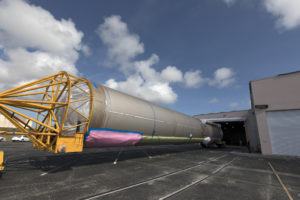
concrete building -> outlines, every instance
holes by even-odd
[[[261,146],[261,150],[263,154],[300,155],[300,71],[297,72],[289,73],[250,82],[250,90],[252,109],[255,115]]]
[[[15,128],[15,126],[8,120],[4,116],[0,114],[0,129],[3,128]]]
[[[0,131],[18,131],[18,130],[7,118],[0,114]],[[22,121],[27,122],[27,120],[21,116],[18,117],[22,120]],[[32,121],[31,121],[27,124],[32,125]]]
[[[270,154],[293,155],[300,156],[300,71],[284,74],[273,77],[252,81],[249,82],[251,101],[251,109],[247,110],[197,115],[196,117],[202,120],[209,120],[221,124],[224,134],[224,139],[228,145],[249,145],[250,150],[255,152],[259,151],[265,154]]]
[[[252,110],[242,110],[238,111],[224,112],[219,113],[215,113],[196,115],[195,117],[200,119],[203,121],[211,121],[220,124],[222,128],[223,132],[223,139],[227,145],[248,146],[251,152],[260,152],[260,147],[255,118]]]

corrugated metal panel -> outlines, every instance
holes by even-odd
[[[273,111],[267,112],[267,117],[270,139],[271,139],[272,151],[273,154],[289,155],[293,155],[300,156],[300,110],[290,110],[286,111]]]

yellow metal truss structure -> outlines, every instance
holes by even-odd
[[[2,151],[0,151],[0,176],[1,178],[1,174],[4,169],[5,169],[4,164],[4,152]]]
[[[8,119],[20,132],[10,132],[0,131],[0,134],[19,134],[26,135],[32,141],[34,146],[40,150],[49,151],[54,153],[63,152],[81,152],[83,147],[84,135],[88,130],[93,107],[93,93],[91,83],[86,79],[74,76],[62,71],[58,73],[17,87],[0,93],[0,113]],[[77,115],[80,120],[75,123],[66,125],[70,114]],[[82,102],[86,102],[88,106],[84,111],[74,106]],[[74,100],[72,91],[81,91],[83,97]]]

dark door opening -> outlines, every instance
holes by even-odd
[[[223,141],[225,141],[227,145],[244,146],[248,145],[247,144],[246,134],[245,130],[244,123],[243,121],[239,121],[237,122],[217,122],[222,125],[221,126],[223,133]]]

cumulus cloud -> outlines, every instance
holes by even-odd
[[[69,19],[67,20],[63,19],[59,20],[55,19],[51,13],[44,9],[38,6],[32,5],[22,0],[3,0],[0,4],[0,68],[1,72],[0,77],[0,85],[1,89],[6,89],[22,82],[27,82],[59,71],[64,70],[76,75],[78,73],[75,64],[79,56],[79,51],[83,49],[87,52],[87,46],[83,45],[81,41],[83,36],[82,32],[76,29],[75,24]]]
[[[163,71],[162,69],[161,75],[162,79],[163,79],[170,82],[181,82],[183,80],[183,76],[181,71],[179,70],[174,66],[170,66],[166,67]]]
[[[214,73],[214,78],[209,80],[209,85],[213,86],[217,86],[219,88],[223,88],[228,86],[234,83],[235,81],[235,76],[234,78],[235,73],[229,68],[228,68],[225,67],[217,69]]]
[[[151,66],[158,62],[158,56],[154,54],[148,59],[140,61],[136,61],[131,64],[135,67],[135,72],[126,76],[126,81],[117,81],[114,79],[110,79],[106,81],[105,85],[111,88],[116,89],[135,96],[154,102],[167,104],[171,104],[175,102],[177,98],[177,95],[174,91],[170,85],[171,82],[178,82],[182,81],[182,76],[181,72],[175,67],[169,67],[165,68],[162,72],[158,72],[154,69]],[[170,75],[176,75],[173,77]]]
[[[107,86],[144,99],[155,102],[167,104],[171,104],[175,102],[178,96],[172,88],[172,84],[177,83],[182,83],[188,88],[196,88],[201,86],[204,84],[211,82],[211,85],[217,85],[223,87],[225,87],[230,84],[233,74],[224,78],[219,73],[217,69],[216,74],[216,78],[213,80],[217,83],[212,83],[211,79],[202,77],[201,70],[188,71],[184,73],[175,66],[168,66],[160,71],[156,70],[154,67],[159,61],[158,55],[152,54],[148,59],[142,60],[137,60],[136,57],[144,52],[144,45],[140,40],[139,36],[129,31],[127,24],[122,21],[120,16],[113,15],[105,18],[103,23],[100,24],[96,32],[102,41],[108,48],[108,56],[109,62],[111,62],[117,66],[125,76],[125,80],[121,81],[112,78],[106,81],[105,85]]]
[[[91,48],[90,50],[89,46],[85,45],[82,45],[81,48],[81,50],[85,56],[90,56],[92,53]]]
[[[236,1],[237,0],[223,0],[228,6],[232,6]]]
[[[129,76],[126,81],[120,81],[118,82],[113,79],[109,79],[106,83],[105,85],[111,88],[119,90],[129,94],[131,94],[138,97],[141,97],[150,101],[161,103],[169,104],[173,103],[177,99],[177,95],[169,85],[168,83],[164,82],[157,82],[153,83],[146,80],[140,75],[136,74]]]
[[[138,55],[144,52],[144,45],[139,40],[139,36],[135,34],[129,32],[127,24],[121,21],[121,17],[117,15],[112,15],[114,16],[104,18],[104,23],[98,27],[97,32],[101,39],[104,44],[108,46],[108,54],[110,59],[120,64],[122,68],[130,66],[130,61]]]
[[[219,99],[215,98],[213,98],[208,102],[212,104],[214,103],[218,103],[219,101]]]
[[[172,83],[186,82],[187,78],[185,77],[190,77],[187,84],[189,87],[193,87],[200,82],[198,76],[201,72],[189,72],[185,74],[175,66],[168,66],[161,71],[157,71],[153,66],[159,62],[159,58],[156,54],[152,54],[147,60],[136,60],[136,57],[144,52],[144,46],[142,42],[140,42],[139,36],[129,31],[127,24],[122,21],[120,16],[113,15],[104,19],[104,23],[99,26],[97,30],[98,35],[102,41],[108,48],[108,56],[110,60],[117,64],[125,76],[126,80],[122,81],[118,81],[114,79],[110,79],[104,84],[110,87],[150,101],[167,104],[171,104],[175,102],[177,98],[177,95],[171,86]]]
[[[236,102],[232,102],[232,103],[228,105],[229,107],[234,108],[239,106],[240,104]]]
[[[184,78],[186,87],[191,88],[196,88],[202,86],[206,81],[206,79],[201,76],[201,71],[199,70],[195,70],[197,71],[189,71],[184,74]]]
[[[299,13],[300,7],[300,1],[298,0],[264,0],[263,2],[266,9],[266,10],[277,18],[277,20],[276,24],[278,28],[291,29],[298,27],[300,24],[300,11]]]
[[[13,87],[21,83],[31,81],[41,77],[45,76],[64,70],[69,72],[73,74],[77,74],[77,70],[74,66],[73,63],[66,59],[62,57],[52,54],[46,53],[41,51],[29,52],[24,48],[20,47],[12,49],[9,50],[5,50],[5,55],[7,56],[7,60],[0,60],[0,84],[3,89],[7,89],[8,86]]]

